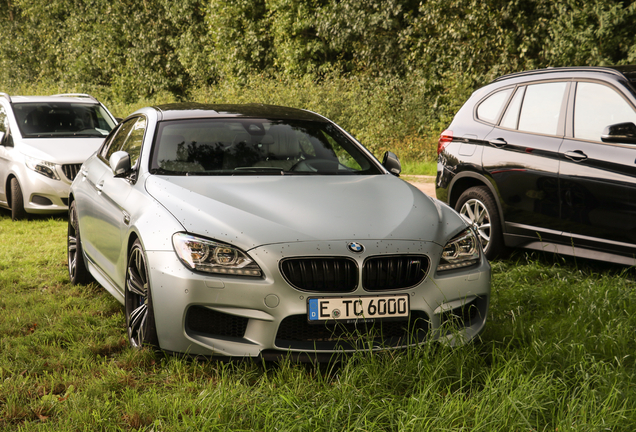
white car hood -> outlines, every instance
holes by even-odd
[[[236,245],[246,250],[266,244],[324,240],[377,240],[381,239],[433,241],[443,246],[450,237],[466,226],[465,222],[449,207],[425,195],[415,187],[391,175],[353,176],[152,176],[148,177],[145,185],[149,193],[175,216],[188,232]]]
[[[20,152],[28,156],[39,159],[58,164],[67,164],[82,163],[98,149],[104,140],[104,137],[88,138],[84,137],[80,138],[71,138],[36,138],[22,139],[19,148]]]

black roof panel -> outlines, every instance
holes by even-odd
[[[170,120],[196,118],[249,117],[287,119],[325,121],[323,117],[308,111],[294,108],[273,105],[257,104],[205,104],[189,102],[187,103],[177,103],[158,105],[154,107],[159,113],[161,120]]]

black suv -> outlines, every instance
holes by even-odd
[[[505,75],[474,92],[439,138],[436,197],[452,206],[471,222],[480,234],[486,255],[491,259],[503,252],[506,246],[534,249],[631,265],[636,265],[636,66],[578,67],[552,68]]]

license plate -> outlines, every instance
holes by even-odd
[[[348,297],[334,297],[308,298],[308,319],[310,323],[318,323],[328,321],[347,321],[387,319],[409,317],[409,294],[401,294],[403,295]]]

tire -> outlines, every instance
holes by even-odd
[[[11,178],[11,212],[13,221],[17,221],[22,219],[26,219],[28,215],[24,208],[24,200],[21,188],[16,178]]]
[[[131,249],[129,255],[126,274],[125,291],[125,302],[126,324],[128,338],[131,346],[136,349],[140,349],[144,346],[149,346],[155,349],[159,348],[154,316],[154,312],[148,274],[146,258],[143,248],[139,240],[136,240]]]
[[[86,266],[84,259],[83,251],[80,239],[80,234],[76,207],[76,203],[73,201],[70,206],[69,212],[67,238],[67,250],[69,279],[73,285],[82,284],[86,284],[94,280],[92,277]]]
[[[504,244],[502,226],[495,200],[493,196],[485,186],[476,186],[468,189],[461,194],[455,206],[455,210],[470,224],[474,227],[482,243],[484,253],[489,260],[503,255],[506,249]]]

